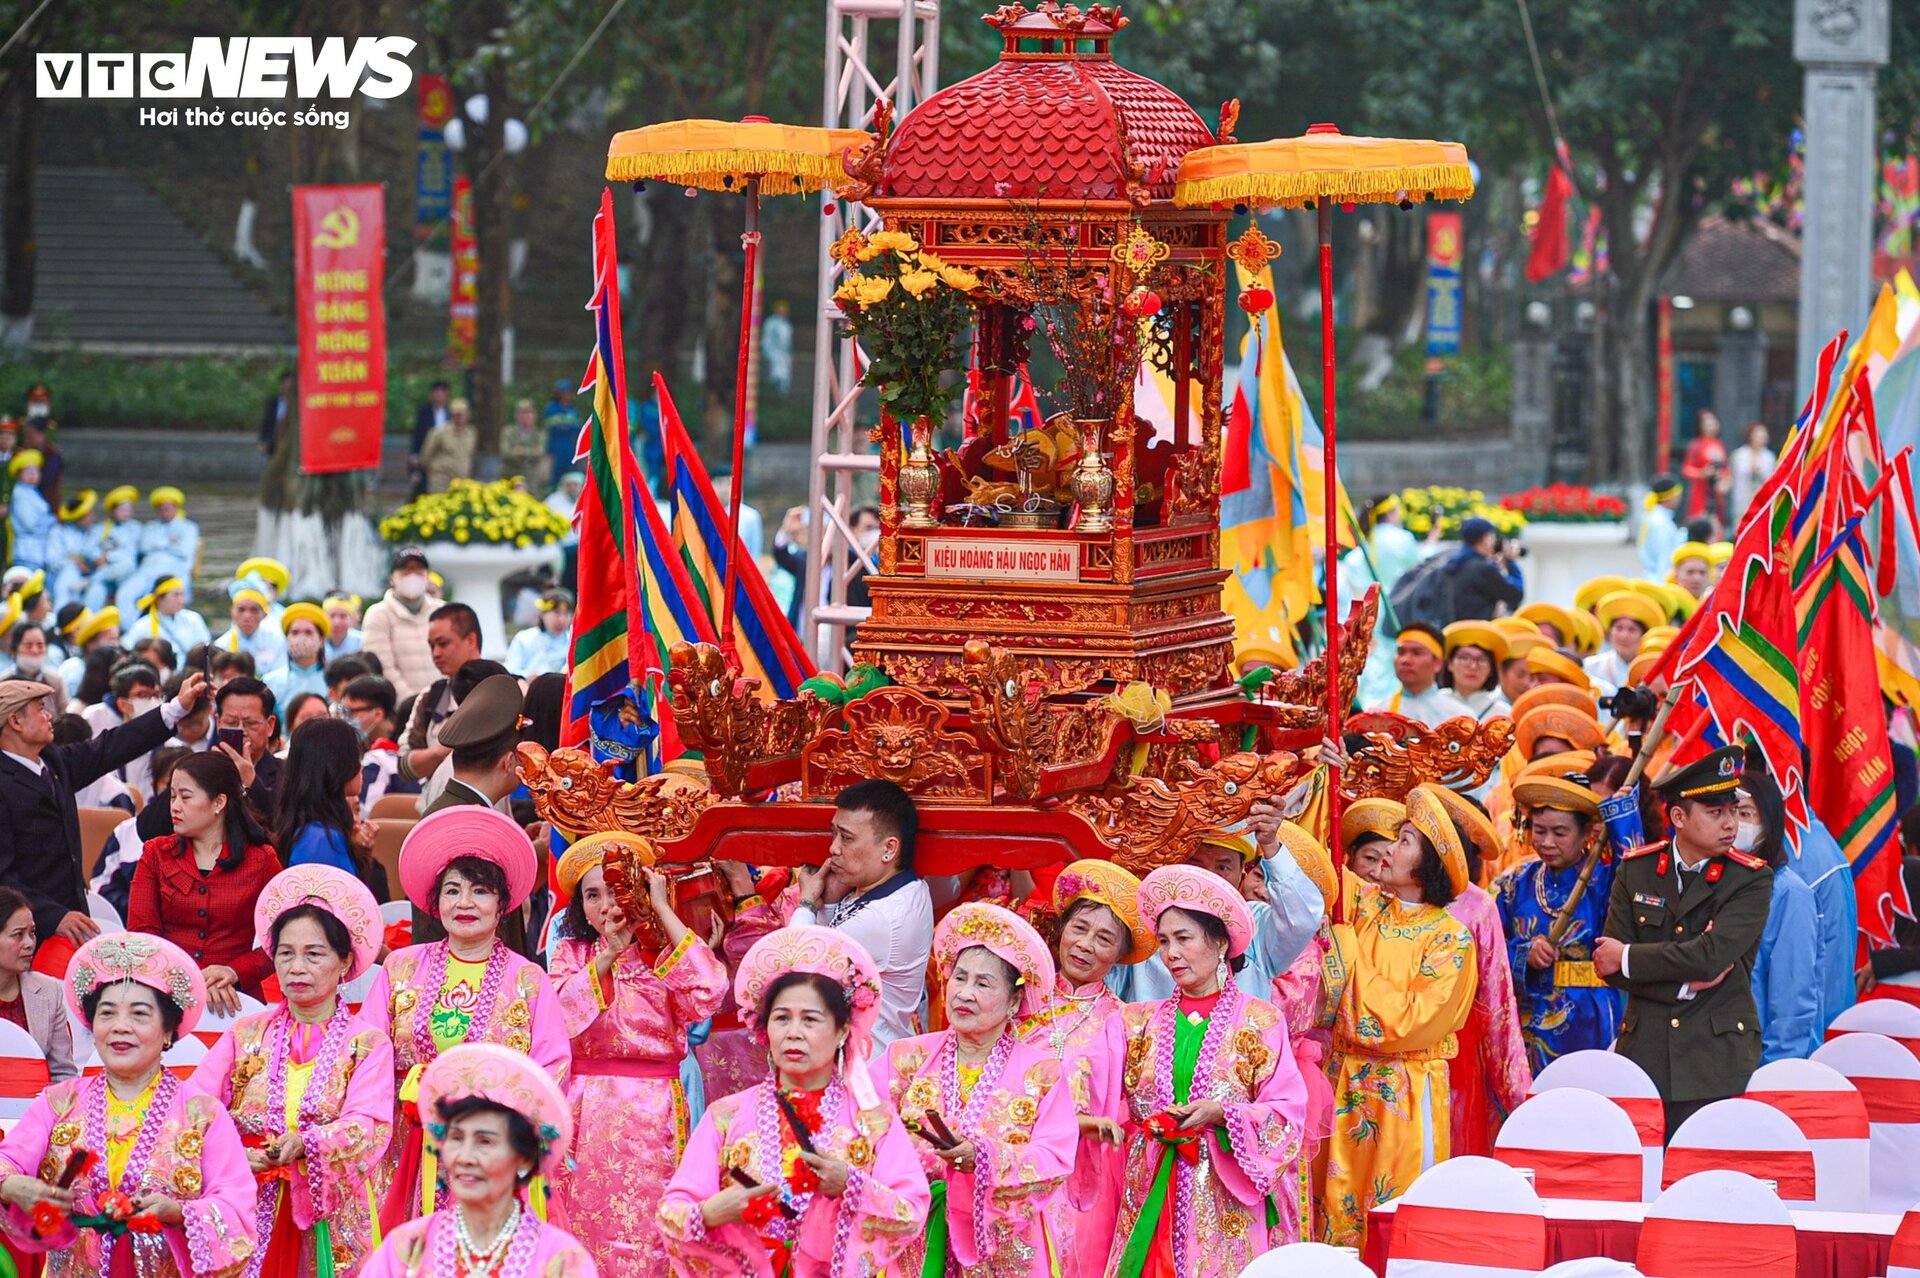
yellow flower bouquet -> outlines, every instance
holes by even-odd
[[[520,547],[551,545],[569,533],[571,523],[526,491],[515,487],[515,477],[489,482],[455,479],[447,493],[421,495],[380,521],[379,530],[384,540],[394,543],[449,541],[459,544],[509,544]]]
[[[910,233],[882,230],[869,237],[854,228],[833,245],[832,254],[848,271],[835,297],[847,324],[870,357],[861,384],[877,389],[883,408],[897,421],[908,422],[924,415],[938,425],[963,383],[957,376],[962,367],[958,339],[971,320],[970,294],[981,288],[980,278],[929,253]]]

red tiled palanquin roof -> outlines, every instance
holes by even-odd
[[[888,145],[879,194],[886,198],[1126,200],[1121,130],[1132,159],[1143,166],[1154,199],[1170,199],[1181,159],[1192,149],[1215,144],[1213,134],[1188,104],[1166,87],[1114,63],[1103,47],[1113,30],[1090,22],[1080,34],[1082,41],[1100,35],[1102,52],[1017,53],[1015,37],[1038,38],[1043,14],[1036,13],[1014,25],[1003,25],[1009,47],[997,64],[926,99],[906,116]],[[1071,51],[1073,40],[1057,42]]]

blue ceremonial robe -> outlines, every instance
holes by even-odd
[[[1611,857],[1597,866],[1560,948],[1560,962],[1555,969],[1533,969],[1526,961],[1534,937],[1547,935],[1557,912],[1566,902],[1579,875],[1579,863],[1551,873],[1535,858],[1501,874],[1494,885],[1518,999],[1522,1034],[1531,1066],[1536,1076],[1551,1061],[1572,1051],[1609,1048],[1617,1033],[1624,1002],[1623,994],[1606,986],[1592,970],[1592,942],[1602,934],[1612,890],[1614,863]]]

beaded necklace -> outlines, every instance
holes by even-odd
[[[416,978],[415,988],[424,994],[417,1002],[412,1037],[415,1063],[430,1062],[438,1057],[432,1031],[432,1011],[437,1002],[444,997],[450,945],[446,940],[429,944]],[[477,997],[475,1009],[466,1031],[465,1042],[486,1042],[485,1033],[505,977],[509,950],[497,937],[490,953]]]
[[[1204,1095],[1207,1082],[1212,1079],[1228,1028],[1245,996],[1231,979],[1223,984],[1210,1013],[1189,1089],[1188,1102]],[[1174,1089],[1175,1022],[1180,1015],[1178,994],[1162,1003],[1155,1013],[1157,1035],[1155,1068],[1152,1089],[1155,1104],[1141,1110],[1142,1114],[1156,1112],[1178,1102]],[[1175,1160],[1171,1190],[1175,1214],[1173,1236],[1176,1270],[1185,1267],[1188,1239],[1193,1236],[1195,1203],[1190,1181],[1199,1167]],[[1199,1144],[1204,1155],[1211,1135],[1206,1132]]]
[[[779,1110],[775,1093],[779,1085],[776,1081],[764,1085],[755,1107],[755,1123],[760,1155],[757,1171],[760,1184],[777,1184],[779,1201],[791,1210],[791,1215],[778,1214],[760,1232],[789,1244],[797,1237],[802,1221],[815,1196],[815,1190],[797,1194],[786,1176],[782,1131],[784,1120]],[[807,1133],[818,1150],[821,1136],[831,1128],[832,1116],[839,1112],[843,1089],[837,1073],[824,1090],[819,1108],[821,1118],[820,1131]]]
[[[525,1278],[531,1271],[538,1239],[539,1226],[536,1217],[516,1203],[516,1223],[503,1228],[495,1241],[484,1253],[475,1254],[461,1212],[457,1206],[437,1212],[431,1228],[434,1235],[432,1269],[433,1278],[453,1278],[464,1273],[469,1278],[496,1273],[502,1278]]]
[[[995,1042],[964,1104],[960,1100],[958,1034],[950,1034],[943,1056],[940,1076],[942,1115],[955,1115],[950,1125],[955,1134],[979,1148],[985,1143],[980,1130],[991,1097],[1016,1044],[1011,1032],[1004,1032]],[[986,1196],[989,1191],[988,1178],[976,1174],[974,1222],[976,1254],[984,1259],[988,1254]]]
[[[273,1017],[266,1030],[268,1053],[268,1095],[266,1113],[244,1125],[255,1132],[278,1139],[286,1133],[286,1083],[291,1064],[291,1043],[294,1027],[290,1010],[285,1009]],[[322,1093],[348,1043],[352,1018],[345,1001],[337,1001],[335,1012],[322,1027],[322,1041],[297,1113],[297,1130],[305,1131],[318,1124]],[[258,1278],[265,1262],[270,1238],[276,1222],[281,1195],[292,1191],[293,1180],[264,1182],[256,1199],[256,1229],[260,1243],[243,1273],[245,1278]],[[311,1198],[320,1194],[311,1177],[306,1182]]]
[[[136,1196],[162,1129],[167,1121],[179,1089],[179,1081],[162,1067],[152,1101],[142,1120],[130,1157],[118,1185],[96,1191],[96,1199],[115,1189],[131,1198]],[[101,1152],[99,1171],[88,1175],[105,1183],[107,1160],[106,1108],[110,1083],[102,1075],[88,1097],[84,1118],[83,1134],[84,1148]],[[127,1234],[119,1237],[103,1234],[100,1272],[110,1273],[116,1247],[122,1238],[131,1239],[138,1270],[145,1272],[165,1243],[159,1234]]]
[[[1073,994],[1063,978],[1058,978],[1059,986],[1054,997],[1074,1006],[1075,1010],[1071,1015],[1064,1008],[1055,1014],[1049,1027],[1050,1044],[1056,1060],[1064,1061],[1067,1041],[1096,1011],[1106,991],[1104,985],[1097,985],[1094,993],[1087,995]]]

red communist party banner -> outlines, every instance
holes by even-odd
[[[452,283],[450,294],[447,365],[451,368],[470,368],[475,363],[477,339],[478,255],[472,217],[472,186],[469,179],[462,177],[454,180],[450,236]]]
[[[302,473],[315,474],[377,468],[380,461],[386,402],[386,336],[383,298],[385,233],[383,189],[377,185],[300,186],[293,189],[296,299],[299,343],[298,383]]]

